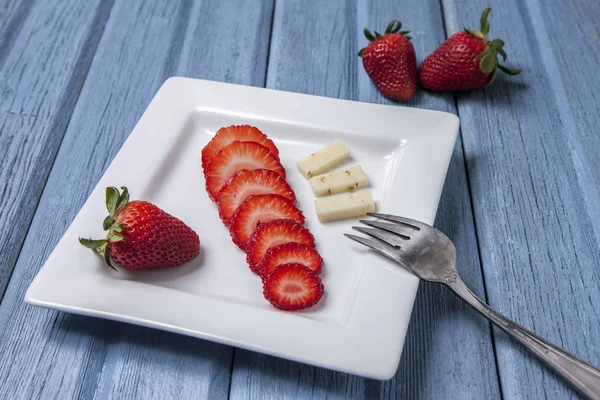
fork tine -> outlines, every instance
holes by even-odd
[[[412,228],[409,228],[403,225],[390,223],[382,222],[375,220],[359,220],[359,222],[369,226],[382,229],[389,232],[395,233],[405,240],[410,240],[410,235],[416,231]]]
[[[375,251],[397,262],[398,260],[396,255],[393,251],[392,247],[378,240],[358,236],[344,233],[344,236],[365,246],[370,248]]]
[[[367,213],[367,215],[377,218],[399,223],[410,226],[416,230],[425,229],[429,228],[430,226],[422,222],[412,219],[389,214],[375,213]]]
[[[351,228],[362,233],[380,240],[394,247],[399,248],[402,242],[406,242],[394,234],[380,229],[374,228],[369,228],[354,226]]]

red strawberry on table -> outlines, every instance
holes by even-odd
[[[312,270],[305,266],[300,264],[284,264],[277,267],[264,282],[263,289],[263,296],[275,307],[282,310],[297,310],[310,307],[318,302],[324,294],[324,286],[318,277]]]
[[[499,39],[488,41],[487,37],[490,27],[487,17],[492,9],[486,8],[482,14],[480,31],[464,30],[453,35],[449,38],[424,60],[419,69],[418,73],[421,84],[424,88],[434,91],[465,91],[484,87],[492,83],[496,75],[498,69],[510,75],[516,75],[522,71],[510,69],[498,63],[498,54],[506,61],[506,54],[503,48],[504,42]]]
[[[285,178],[285,170],[277,157],[266,147],[252,141],[235,141],[220,150],[208,163],[204,171],[206,180],[206,188],[210,198],[215,201],[219,192],[228,180],[237,173],[245,169],[249,170],[262,169],[266,169],[274,171]]]
[[[247,261],[251,270],[257,274],[262,275],[260,267],[264,257],[270,248],[283,244],[292,242],[315,248],[314,236],[304,227],[300,224],[292,220],[280,219],[270,221],[261,223],[257,227],[247,247]],[[282,264],[282,261],[277,264]]]
[[[103,222],[103,227],[108,233],[106,239],[96,240],[79,238],[80,243],[103,257],[106,264],[115,270],[115,264],[125,269],[136,270],[179,266],[197,257],[200,252],[200,243],[198,235],[183,222],[152,204],[146,201],[129,201],[129,193],[126,187],[122,187],[122,194],[115,187],[107,187],[106,192],[106,204],[109,214]]]
[[[248,245],[259,223],[279,219],[290,219],[300,224],[304,224],[304,217],[301,211],[296,207],[292,201],[280,195],[274,194],[266,194],[262,195],[255,195],[248,198],[240,205],[232,218],[230,227],[230,231],[233,241],[244,251],[248,250]]]
[[[266,147],[276,156],[278,156],[278,150],[274,143],[264,134],[257,128],[248,125],[234,125],[227,127],[223,127],[218,130],[213,138],[202,150],[202,167],[205,168],[210,160],[224,147],[235,141],[251,141],[256,142]]]
[[[387,26],[384,36],[376,32],[374,36],[366,27],[364,33],[370,43],[358,53],[362,58],[364,68],[368,75],[382,94],[390,99],[400,101],[408,101],[413,97],[416,91],[416,76],[417,72],[415,51],[407,31],[400,31],[402,24],[398,21],[394,20]]]
[[[223,187],[219,192],[217,199],[217,203],[219,207],[219,213],[223,222],[228,226],[231,218],[241,203],[247,198],[252,195],[263,194],[280,194],[295,203],[295,196],[293,191],[289,185],[282,176],[273,171],[264,169],[259,169],[255,170],[242,170],[232,177]]]

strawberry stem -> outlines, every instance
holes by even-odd
[[[517,75],[523,70],[521,69],[510,69],[500,64],[498,64],[498,68],[503,72],[507,74],[512,76]]]
[[[483,36],[484,40],[486,38],[488,33],[490,29],[490,25],[487,19],[491,11],[491,8],[487,7],[489,8],[484,9],[480,18],[480,31]]]
[[[498,55],[502,56],[503,61],[506,61],[507,55],[504,49],[505,42],[500,39],[495,39],[491,41],[487,41],[487,36],[490,30],[490,25],[488,21],[488,17],[492,9],[488,7],[483,10],[480,19],[480,31],[474,31],[464,28],[464,31],[468,34],[476,38],[486,41],[487,45],[486,49],[479,55],[479,67],[480,71],[486,74],[490,74],[490,78],[488,85],[494,81],[497,69],[500,69],[501,71],[510,75],[516,75],[520,73],[522,69],[510,69],[498,63]]]
[[[107,187],[106,190],[106,205],[109,215],[114,215],[116,208],[120,195],[118,189],[114,187]]]
[[[95,253],[102,257],[106,265],[112,269],[116,271],[118,270],[112,265],[107,247],[108,240],[103,239],[99,240],[87,239],[79,237],[79,242],[84,246],[90,249]]]
[[[388,25],[385,30],[385,34],[387,34],[391,32],[394,26],[397,21],[396,20],[392,20]]]
[[[365,28],[364,30],[364,34],[366,38],[370,41],[374,41],[375,39],[375,38],[372,33],[367,29],[369,28]]]
[[[106,205],[109,215],[103,221],[103,230],[108,232],[106,238],[98,240],[79,238],[79,243],[90,249],[95,253],[103,257],[105,264],[114,270],[117,270],[111,261],[107,245],[111,242],[117,242],[125,239],[121,234],[125,224],[114,221],[116,217],[129,202],[129,190],[123,185],[121,193],[116,187],[106,187]]]
[[[392,33],[396,33],[401,29],[402,25],[402,24],[400,21],[396,20],[392,20],[388,25],[386,28],[385,33],[386,34]]]
[[[81,238],[79,238],[79,242],[84,246],[93,250],[98,253],[102,248],[102,246],[105,246],[107,242],[105,239],[97,240]]]
[[[489,41],[489,46],[492,47],[502,56],[504,61],[505,61],[507,56],[506,55],[505,50],[504,52],[503,47],[505,43],[500,39],[496,39],[490,42]]]
[[[364,28],[363,32],[366,38],[371,42],[380,39],[385,35],[390,34],[399,34],[405,36],[410,41],[411,37],[406,35],[411,31],[406,30],[402,31],[399,30],[402,28],[402,23],[398,20],[392,20],[387,26],[383,35],[375,31],[374,34],[370,32],[368,28]],[[362,57],[365,47],[357,53],[359,57]]]

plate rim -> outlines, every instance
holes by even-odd
[[[300,353],[290,354],[277,349],[270,349],[263,344],[242,342],[193,328],[186,328],[180,324],[174,324],[164,316],[153,321],[122,312],[111,312],[95,309],[84,302],[73,300],[77,293],[71,280],[64,280],[52,286],[53,292],[47,292],[41,283],[55,260],[57,250],[66,245],[66,241],[72,238],[85,210],[95,206],[92,197],[99,191],[103,192],[107,178],[123,163],[121,155],[134,148],[141,141],[155,118],[169,108],[169,103],[174,95],[184,100],[170,106],[175,114],[171,122],[180,125],[186,122],[192,112],[206,110],[212,113],[211,98],[206,98],[206,94],[218,95],[230,91],[239,91],[261,96],[291,98],[302,103],[308,102],[345,104],[371,112],[419,115],[439,115],[446,119],[451,134],[446,143],[437,150],[441,152],[443,168],[438,167],[435,206],[423,220],[428,223],[433,223],[458,133],[460,120],[456,115],[446,112],[330,98],[320,96],[190,78],[173,77],[166,80],[158,91],[105,172],[29,286],[23,300],[29,304],[77,314],[108,319],[165,330],[264,353],[300,362],[375,379],[384,380],[392,378],[397,370],[418,286],[418,280],[416,276],[405,290],[410,294],[411,301],[404,304],[406,318],[394,320],[399,331],[397,338],[390,338],[388,334],[372,329],[363,332],[358,339],[350,335],[347,339],[353,341],[348,350],[362,344],[380,364],[376,368],[362,369],[354,356],[337,354],[344,358],[340,361],[325,357],[321,358]],[[104,290],[99,279],[90,280],[92,287],[86,286],[85,278],[89,274],[76,273],[74,277],[83,281],[76,285],[81,289],[91,290],[95,284],[98,290]],[[366,336],[377,338],[385,343],[378,346],[363,343]],[[295,326],[293,314],[277,312],[290,326]],[[369,322],[368,316],[381,318],[368,307],[361,311]],[[139,185],[147,185],[153,174],[149,173],[145,179],[141,179]],[[134,308],[125,310],[131,313],[146,314]],[[305,352],[308,344],[299,343],[299,349]],[[178,291],[160,286],[160,290]],[[378,274],[362,274],[368,278]],[[161,128],[156,126],[155,134]],[[127,282],[141,285],[140,282]]]

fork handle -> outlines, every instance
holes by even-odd
[[[445,283],[452,291],[476,310],[504,331],[515,338],[581,393],[589,399],[600,400],[600,370],[581,360],[536,335],[495,311],[489,306],[478,298],[464,283],[458,276],[454,275],[451,279],[447,279]]]

